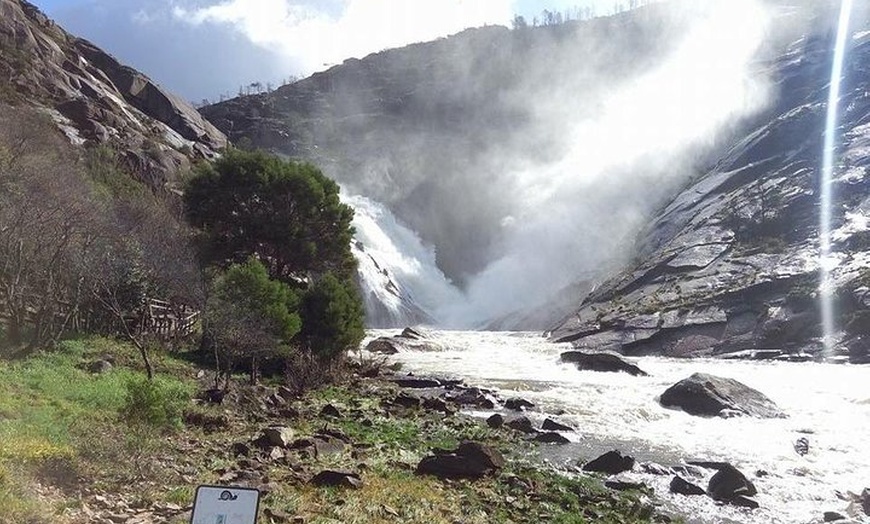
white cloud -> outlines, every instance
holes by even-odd
[[[385,49],[434,39],[458,32],[466,28],[492,24],[508,24],[513,14],[512,0],[345,0],[343,10],[337,15],[296,0],[228,0],[206,7],[197,9],[173,8],[174,16],[195,25],[210,23],[230,25],[256,45],[274,51],[278,51],[302,65],[306,74],[351,57],[359,57]]]

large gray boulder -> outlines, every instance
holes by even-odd
[[[760,392],[736,380],[702,373],[696,373],[667,389],[660,397],[660,403],[666,407],[678,408],[692,415],[709,417],[718,416],[748,415],[763,418],[780,418],[786,416],[773,401]]]
[[[574,363],[578,369],[602,372],[624,372],[634,376],[648,376],[648,374],[635,365],[628,362],[616,354],[600,352],[594,353],[590,353],[579,351],[569,351],[561,354],[560,359],[564,362]]]
[[[434,454],[423,458],[418,465],[416,473],[431,475],[441,478],[462,478],[477,479],[492,473],[504,467],[505,463],[504,459],[498,451],[480,443],[465,440],[457,449],[450,451],[437,450]]]

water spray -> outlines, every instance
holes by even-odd
[[[836,151],[835,140],[838,124],[838,107],[850,17],[852,9],[853,0],[842,0],[841,4],[834,52],[825,126],[821,183],[820,236],[820,280],[819,293],[821,304],[821,316],[823,332],[824,356],[829,358],[833,353],[834,340],[836,329],[834,314],[834,296],[835,288],[831,273],[836,265],[836,260],[832,257],[831,242],[832,204],[833,200],[832,190],[834,161]]]

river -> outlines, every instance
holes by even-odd
[[[689,517],[688,522],[796,523],[819,522],[824,511],[844,511],[848,505],[837,493],[858,492],[870,485],[870,453],[866,448],[870,431],[870,382],[867,367],[836,364],[734,361],[707,359],[686,360],[646,357],[632,360],[651,376],[634,377],[627,374],[581,371],[558,360],[559,353],[571,349],[569,344],[551,344],[535,333],[432,331],[442,350],[402,352],[390,358],[403,365],[403,371],[463,378],[469,384],[498,390],[503,397],[519,396],[537,404],[531,415],[541,418],[547,413],[561,413],[560,419],[578,427],[577,445],[566,447],[567,453],[554,446],[549,456],[553,461],[573,460],[615,447],[640,459],[670,465],[692,459],[729,461],[750,477],[758,489],[759,509],[753,511],[717,505],[706,497],[686,497],[668,493],[669,476],[637,475],[655,490],[657,500]],[[760,419],[745,417],[726,419],[696,417],[660,406],[656,398],[669,386],[697,371],[736,379],[766,394],[789,416],[784,419]],[[802,436],[810,440],[810,452],[804,456],[797,455],[792,444]],[[369,336],[396,335],[396,330],[372,330]]]

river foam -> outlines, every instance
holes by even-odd
[[[633,359],[650,377],[580,371],[557,360],[560,352],[570,349],[570,344],[553,344],[533,333],[435,331],[435,335],[445,350],[404,352],[391,357],[409,371],[463,377],[469,384],[497,388],[505,396],[520,396],[533,401],[543,412],[565,412],[561,418],[575,424],[586,442],[618,443],[640,454],[666,462],[695,459],[729,461],[750,476],[762,469],[767,475],[754,478],[761,508],[754,511],[718,506],[705,497],[684,497],[667,494],[667,478],[645,478],[656,490],[657,497],[691,515],[690,522],[796,523],[820,521],[823,511],[843,511],[848,504],[837,495],[870,487],[870,453],[865,448],[870,429],[870,383],[867,379],[867,367],[835,364],[666,359],[651,357]],[[697,371],[736,379],[763,392],[788,414],[788,418],[765,420],[746,417],[728,419],[695,417],[659,406],[657,398],[667,387]],[[793,442],[802,436],[810,440],[810,452],[802,457],[793,450]],[[371,335],[396,334],[382,331]]]

